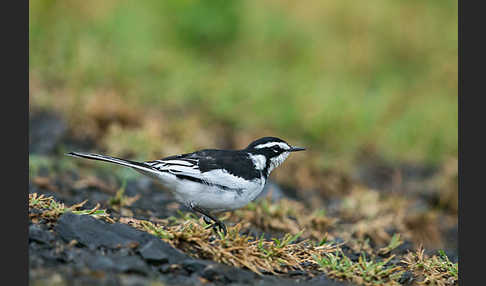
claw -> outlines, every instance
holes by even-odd
[[[227,229],[225,225],[225,224],[218,220],[219,221],[214,221],[207,217],[208,216],[203,216],[203,219],[208,226],[206,227],[211,227],[217,234],[217,230],[222,231],[224,234],[225,236],[227,233]]]
[[[191,209],[203,215],[203,220],[204,220],[206,224],[208,224],[212,227],[215,232],[217,232],[216,227],[218,227],[220,231],[224,231],[223,232],[226,237],[227,231],[227,229],[224,223],[223,223],[217,219],[210,215],[210,213],[196,206],[192,205],[191,204]]]
[[[226,228],[225,224],[219,221],[212,223],[211,226],[215,233],[217,233],[218,230],[223,232],[226,237],[227,232],[227,228]]]
[[[213,223],[212,222],[211,226],[213,230],[214,230],[216,234],[218,230],[223,232],[226,237],[227,231],[225,224],[219,221],[217,221]]]

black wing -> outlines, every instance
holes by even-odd
[[[216,169],[223,169],[233,175],[249,180],[256,178],[260,178],[261,172],[255,169],[253,162],[245,151],[219,150],[207,149],[186,154],[171,156],[159,160],[144,162],[148,165],[161,171],[167,171],[175,174],[179,174],[185,176],[192,176],[200,179],[202,178],[201,174]]]

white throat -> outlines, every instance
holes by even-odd
[[[271,158],[270,161],[270,165],[268,171],[268,176],[273,170],[273,169],[277,167],[283,163],[290,154],[290,152],[283,152],[283,153],[276,157]]]
[[[254,165],[257,170],[262,170],[265,168],[266,164],[266,157],[263,155],[253,155],[249,153],[249,155],[251,159],[252,160]]]

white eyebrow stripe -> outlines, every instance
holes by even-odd
[[[254,147],[255,149],[266,148],[266,147],[279,146],[283,149],[287,150],[291,148],[285,143],[281,142],[267,142],[269,143],[260,144]]]

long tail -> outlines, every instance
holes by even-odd
[[[136,170],[146,174],[151,174],[158,173],[153,169],[149,166],[143,163],[124,159],[109,156],[97,154],[90,154],[75,152],[70,152],[65,155],[81,158],[103,161],[130,167]]]

